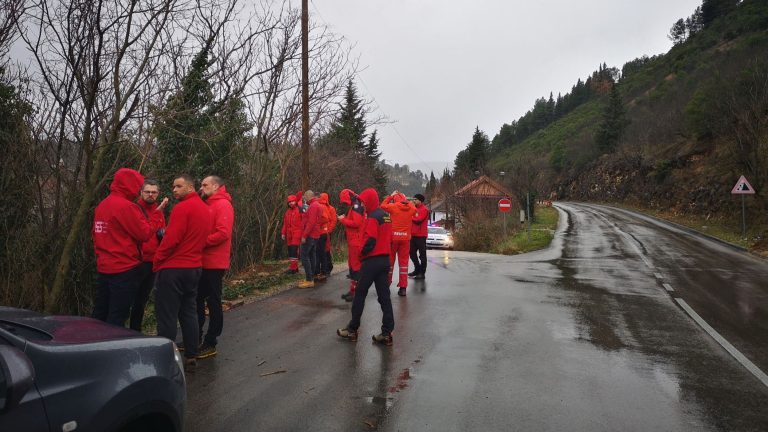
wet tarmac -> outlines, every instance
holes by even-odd
[[[340,299],[348,283],[342,274],[311,290],[295,289],[227,313],[218,356],[201,361],[197,372],[188,377],[187,431],[707,431],[768,430],[768,387],[721,345],[680,306],[685,303],[761,372],[768,370],[768,285],[768,263],[740,251],[647,218],[600,206],[561,203],[561,225],[549,250],[514,257],[430,250],[426,281],[410,281],[407,298],[392,296],[396,323],[394,347],[373,346],[369,336],[379,331],[381,313],[373,289],[369,294],[357,344],[338,339],[334,331],[349,322],[349,304]]]

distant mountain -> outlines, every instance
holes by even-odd
[[[768,0],[745,0],[735,2],[718,17],[703,7],[686,20],[681,19],[671,31],[675,44],[668,53],[651,57],[644,56],[626,63],[621,70],[603,65],[586,81],[579,80],[570,94],[539,99],[531,111],[519,119],[504,125],[488,147],[485,168],[488,172],[503,171],[510,173],[507,180],[514,189],[536,191],[540,197],[589,201],[617,202],[703,215],[726,215],[740,209],[740,201],[732,199],[730,192],[740,175],[746,175],[759,194],[746,203],[763,216],[768,205],[760,191],[768,191],[768,63]]]

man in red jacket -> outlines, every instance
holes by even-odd
[[[348,259],[350,286],[348,292],[342,295],[342,299],[351,302],[354,298],[357,286],[360,276],[359,272],[361,265],[360,254],[362,247],[362,242],[365,219],[363,207],[362,203],[357,195],[352,191],[348,189],[343,189],[340,194],[340,202],[349,206],[348,214],[338,216],[339,222],[344,225],[345,229],[348,248]]]
[[[427,267],[426,250],[426,241],[428,233],[429,210],[423,202],[425,197],[420,194],[415,194],[413,201],[416,208],[416,212],[413,216],[412,235],[410,245],[410,257],[413,262],[415,267],[414,271],[408,274],[416,279],[424,279]]]
[[[307,190],[303,196],[307,204],[302,218],[301,251],[301,258],[305,271],[305,276],[306,280],[299,283],[298,288],[310,288],[314,287],[314,282],[315,272],[318,268],[316,248],[320,237],[322,234],[322,224],[321,215],[324,211],[314,194],[312,190]]]
[[[389,346],[393,344],[392,332],[394,328],[394,318],[388,281],[389,267],[389,257],[391,248],[392,232],[390,217],[383,209],[379,208],[379,198],[375,189],[370,188],[365,190],[360,194],[367,216],[361,254],[362,262],[360,279],[352,305],[352,319],[346,327],[337,330],[337,334],[341,337],[353,341],[357,341],[357,334],[368,291],[371,285],[375,284],[376,291],[383,315],[381,333],[373,336],[373,341]]]
[[[162,225],[154,236],[142,244],[142,262],[140,266],[141,277],[138,290],[131,310],[130,319],[130,328],[137,331],[141,331],[145,307],[154,286],[155,278],[155,274],[152,270],[152,263],[155,251],[159,245],[161,239],[164,233],[165,223],[165,217],[162,210],[168,203],[168,198],[163,198],[162,202],[158,205],[159,191],[159,186],[157,180],[146,179],[142,188],[140,198],[138,203],[147,215],[153,214],[159,208],[158,216]]]
[[[173,183],[173,195],[179,202],[172,210],[164,237],[155,253],[153,268],[157,273],[157,286],[155,306],[158,335],[175,341],[177,329],[176,322],[180,321],[185,351],[185,367],[191,371],[195,369],[198,350],[199,332],[196,307],[197,289],[203,267],[203,252],[208,236],[212,232],[213,223],[209,209],[196,192],[193,178],[185,174],[176,178]]]
[[[223,328],[223,312],[221,303],[223,275],[230,265],[232,231],[234,223],[234,210],[231,198],[222,179],[217,176],[209,176],[202,180],[200,191],[207,204],[213,219],[213,230],[207,237],[205,247],[203,251],[203,269],[198,288],[197,303],[198,322],[201,336],[203,332],[203,328],[206,319],[205,310],[207,304],[210,319],[208,329],[198,353],[197,359],[207,358],[217,354],[217,338],[221,335]]]
[[[298,201],[296,195],[290,195],[287,199],[288,208],[284,214],[283,223],[281,231],[281,239],[286,242],[288,248],[289,262],[289,269],[285,272],[288,274],[294,274],[298,273],[299,247],[301,243],[301,234],[302,230],[301,221],[301,215],[297,203]]]
[[[406,290],[408,282],[408,263],[412,225],[412,219],[416,212],[416,209],[413,203],[409,202],[403,194],[395,191],[382,202],[381,207],[390,214],[392,221],[393,238],[390,259],[389,283],[391,284],[394,271],[394,264],[397,257],[399,270],[398,291],[398,296],[406,296]]]
[[[110,186],[110,194],[95,208],[92,234],[98,274],[97,286],[92,317],[119,326],[124,326],[134,302],[140,279],[141,245],[155,235],[162,226],[162,207],[159,206],[147,216],[143,212],[141,207],[134,201],[138,196],[144,180],[143,176],[133,169],[121,168],[115,174],[114,179]]]

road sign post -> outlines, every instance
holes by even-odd
[[[498,201],[498,206],[497,204],[499,210],[502,214],[503,220],[503,233],[505,239],[507,235],[506,224],[506,214],[511,210],[512,204],[510,199],[503,198]]]
[[[755,190],[745,177],[746,176],[742,175],[737,182],[733,189],[731,193],[734,195],[741,195],[742,203],[742,235],[743,239],[746,239],[746,216],[745,195],[755,195]]]

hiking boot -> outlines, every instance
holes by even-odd
[[[425,279],[425,274],[421,273],[414,276],[413,279],[419,280],[424,279]]]
[[[348,292],[344,294],[340,297],[343,299],[347,302],[352,302],[354,298],[354,294],[350,292]]]
[[[200,346],[196,359],[203,359],[215,356],[217,354],[217,350],[215,346],[205,343]]]
[[[398,291],[398,296],[405,297],[406,295],[406,288],[401,287]]]
[[[372,338],[373,342],[382,344],[386,346],[392,346],[393,344],[393,338],[391,333],[386,333],[382,332],[382,333],[377,335],[373,335]]]
[[[415,276],[419,273],[415,270],[412,272],[408,273],[408,276],[411,277]]]
[[[197,366],[197,362],[196,358],[185,358],[184,361],[184,371],[187,373],[194,373]]]
[[[283,273],[287,275],[297,274],[298,272],[298,270],[289,269],[283,272]]]
[[[341,329],[337,329],[337,335],[341,337],[342,338],[347,339],[353,342],[357,340],[357,332],[348,328],[339,328]]]
[[[314,279],[317,282],[324,282],[327,278],[328,277],[324,274],[319,274],[315,276]]]
[[[315,285],[314,281],[308,281],[304,280],[304,281],[299,282],[297,286],[300,288],[304,289],[305,288],[313,288]]]

